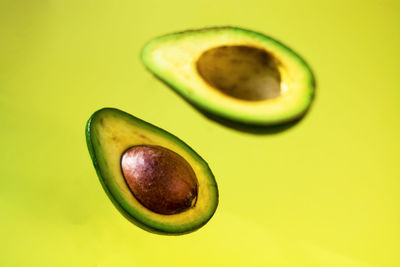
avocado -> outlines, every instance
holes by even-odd
[[[307,111],[313,99],[315,86],[313,74],[306,62],[292,50],[281,43],[260,33],[240,28],[228,27],[207,28],[198,30],[192,30],[165,35],[152,40],[142,49],[141,58],[147,69],[171,87],[197,109],[213,116],[241,124],[259,126],[277,125],[297,120]]]
[[[164,130],[120,110],[112,108],[105,108],[95,112],[88,121],[86,127],[86,139],[90,155],[102,186],[108,196],[119,211],[131,222],[148,231],[161,234],[174,235],[192,232],[207,223],[213,215],[218,205],[218,188],[212,172],[206,162],[192,149],[180,139]]]

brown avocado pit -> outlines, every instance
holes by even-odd
[[[202,54],[197,61],[197,70],[201,77],[210,85],[224,94],[238,99],[250,101],[259,101],[279,97],[281,92],[281,77],[278,67],[278,63],[274,56],[262,49],[249,46],[220,46],[209,49]]]
[[[123,153],[121,159],[121,167],[123,175],[128,186],[135,197],[143,206],[156,213],[167,215],[176,214],[184,211],[194,206],[197,200],[198,184],[196,176],[190,164],[182,157],[178,154],[164,147],[151,145],[138,145],[130,148]]]

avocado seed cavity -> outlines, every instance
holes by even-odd
[[[258,48],[247,46],[220,46],[205,51],[200,57],[197,62],[197,70],[201,77],[210,85],[226,95],[243,100],[252,101],[259,101],[279,97],[281,92],[281,78],[277,62],[274,56],[264,50]]]
[[[128,186],[135,197],[143,206],[156,213],[167,215],[176,214],[184,211],[194,206],[197,200],[198,184],[196,176],[192,168],[186,160],[176,153],[164,147],[151,145],[138,145],[130,148],[124,152],[121,158],[121,167],[123,175]]]

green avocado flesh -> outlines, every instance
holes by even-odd
[[[218,205],[218,188],[213,175],[206,162],[185,143],[173,135],[159,128],[120,110],[111,108],[104,108],[94,113],[87,122],[86,131],[86,138],[89,152],[103,188],[117,209],[131,222],[148,231],[161,234],[175,235],[191,232],[199,228],[208,222],[213,215]]]
[[[184,98],[196,107],[203,111],[231,121],[252,125],[277,125],[295,120],[305,114],[311,104],[314,94],[314,80],[312,72],[303,59],[290,49],[281,43],[263,34],[235,27],[220,27],[186,31],[162,36],[152,40],[142,49],[142,60],[146,67],[154,74],[169,85]]]

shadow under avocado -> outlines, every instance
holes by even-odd
[[[278,125],[265,125],[267,126],[257,125],[245,124],[230,120],[210,113],[195,106],[187,100],[189,104],[207,118],[224,126],[225,127],[233,129],[239,131],[252,134],[259,135],[267,135],[278,134],[291,128],[297,125],[302,120],[303,116],[293,121],[285,123]]]
[[[299,124],[308,110],[300,117],[293,121],[284,123],[277,125],[268,125],[264,126],[260,125],[254,125],[241,123],[224,118],[211,113],[205,110],[200,108],[178,93],[175,88],[165,81],[156,75],[153,75],[156,79],[171,89],[175,93],[185,100],[187,103],[199,112],[208,119],[218,123],[225,127],[233,129],[239,131],[251,134],[260,135],[267,135],[278,134],[291,128]]]

